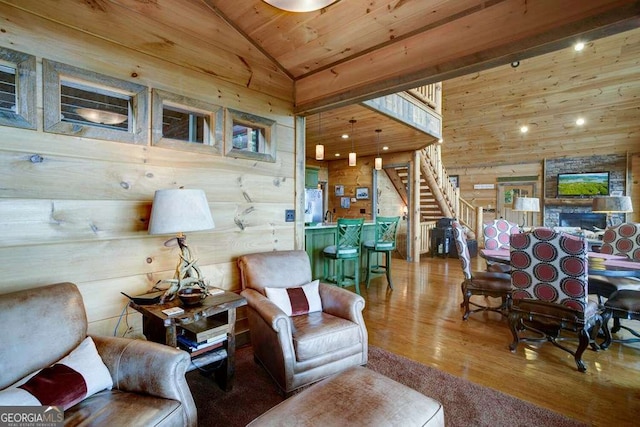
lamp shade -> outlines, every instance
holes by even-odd
[[[148,232],[153,235],[183,233],[213,229],[215,226],[204,191],[195,189],[167,189],[155,191],[150,218]]]
[[[325,151],[324,149],[324,145],[320,144],[317,144],[315,147],[315,159],[318,160],[324,160],[324,155]]]
[[[328,6],[338,0],[263,0],[267,3],[277,8],[288,11],[293,12],[308,12],[318,10]]]
[[[538,212],[540,211],[540,205],[539,198],[515,197],[513,204],[513,211]]]
[[[376,157],[374,160],[374,166],[375,170],[381,170],[382,168],[382,158],[380,157]]]
[[[356,153],[354,152],[350,152],[348,156],[348,165],[351,166],[356,166]]]
[[[607,213],[616,212],[633,212],[632,204],[630,196],[611,196],[609,197],[594,197],[592,203],[592,211],[595,212]]]

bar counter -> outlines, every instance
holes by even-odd
[[[325,247],[335,244],[337,223],[333,222],[331,223],[319,223],[315,225],[309,225],[305,226],[305,249],[310,259],[313,279],[323,279],[323,256],[322,252]],[[365,222],[363,226],[362,242],[375,239],[375,222]],[[366,270],[366,259],[363,252],[361,252],[361,278],[365,279],[363,274]],[[348,275],[353,273],[348,271],[350,263],[346,263]]]

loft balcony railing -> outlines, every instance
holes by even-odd
[[[426,85],[411,89],[406,92],[418,99],[435,111],[437,113],[441,115],[442,111],[442,82]]]

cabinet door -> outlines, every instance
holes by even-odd
[[[319,171],[318,169],[310,168],[306,168],[305,171],[305,187],[308,188],[317,188],[318,184],[319,176]]]

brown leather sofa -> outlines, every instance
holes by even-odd
[[[319,292],[323,311],[289,317],[280,308],[267,298],[265,288],[288,288],[299,287],[312,281],[310,262],[307,253],[301,250],[292,250],[250,254],[239,257],[237,263],[240,271],[243,293],[248,303],[248,316],[251,339],[255,359],[265,367],[285,395],[305,385],[310,384],[353,366],[366,365],[368,355],[368,337],[362,314],[365,303],[362,297],[347,290],[323,283],[319,283]]]
[[[190,391],[185,379],[185,373],[191,359],[187,353],[167,346],[147,341],[115,337],[91,336],[99,354],[110,373],[113,381],[113,390],[103,390],[65,410],[65,425],[120,426],[197,426],[196,408]],[[3,341],[0,347],[0,391],[31,373],[56,363],[77,347],[87,336],[87,319],[82,297],[75,285],[71,283],[62,283],[0,295],[0,323],[3,329]]]

